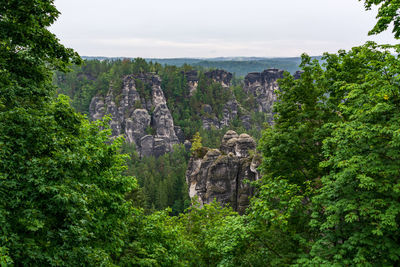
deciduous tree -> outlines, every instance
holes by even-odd
[[[369,33],[370,35],[377,34],[387,30],[388,26],[393,23],[393,28],[392,32],[394,33],[394,37],[398,39],[400,38],[400,16],[399,12],[400,8],[400,0],[364,0],[364,5],[367,10],[371,10],[372,6],[379,6],[378,13],[376,17],[378,20],[376,24],[373,29]],[[358,0],[361,1],[363,0]]]
[[[54,98],[55,89],[52,83],[52,69],[64,70],[72,62],[79,62],[80,58],[73,50],[65,48],[48,29],[57,17],[59,13],[51,0],[5,0],[0,2],[0,251],[1,264],[12,262],[16,265],[33,265],[40,266],[57,265],[61,266],[96,265],[111,265],[118,257],[122,249],[127,228],[132,212],[130,203],[125,200],[125,193],[136,187],[134,178],[122,176],[124,157],[118,153],[121,140],[109,141],[109,131],[99,131],[100,127],[105,127],[105,123],[91,124],[69,106],[69,100],[65,97]]]

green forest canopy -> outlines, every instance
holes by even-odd
[[[147,63],[148,62],[158,63],[162,65],[170,65],[180,67],[184,65],[189,65],[197,69],[223,69],[234,74],[238,77],[243,77],[251,72],[260,72],[266,69],[273,68],[282,69],[293,73],[300,70],[299,65],[301,62],[301,57],[275,58],[251,57],[232,57],[230,58],[209,58],[205,59],[185,58],[174,58],[170,59],[154,58],[146,58]],[[86,60],[110,60],[112,61],[125,59],[123,58],[93,57],[81,57]],[[321,57],[312,57],[316,59],[321,59]]]
[[[300,65],[304,73],[298,81],[289,76],[280,81],[281,90],[274,108],[277,113],[274,125],[265,129],[258,148],[264,157],[261,168],[264,177],[258,183],[258,192],[246,214],[240,216],[215,202],[200,209],[194,204],[186,213],[171,217],[166,210],[145,215],[131,195],[137,186],[134,178],[124,175],[124,156],[119,154],[121,140],[108,142],[109,131],[99,131],[99,127],[106,127],[107,123],[91,123],[72,109],[64,96],[56,97],[51,81],[53,69],[63,70],[70,62],[79,62],[79,57],[70,49],[65,49],[47,29],[59,15],[51,0],[8,1],[0,5],[0,225],[0,261],[1,265],[118,266],[343,266],[398,266],[400,262],[400,86],[400,48],[396,45],[381,46],[370,42],[347,51],[324,55],[324,66],[304,54]],[[365,1],[367,7],[379,5],[377,33],[394,21],[394,33],[397,38],[399,1]]]

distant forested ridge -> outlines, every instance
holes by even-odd
[[[243,77],[251,72],[260,72],[266,69],[273,68],[282,69],[294,74],[296,71],[300,70],[299,65],[301,62],[301,57],[263,58],[265,57],[220,57],[218,58],[170,58],[166,59],[160,58],[146,58],[146,61],[150,62],[159,63],[163,65],[173,65],[179,67],[186,64],[201,69],[222,69],[232,73],[238,77],[242,76]],[[124,57],[107,58],[109,57],[81,57],[86,60],[122,60]],[[311,57],[315,59],[321,60],[322,56]]]

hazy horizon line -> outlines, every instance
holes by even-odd
[[[134,59],[138,58],[149,59],[169,59],[167,60],[176,59],[196,59],[200,60],[213,59],[241,59],[239,58],[248,59],[254,58],[261,59],[280,59],[297,58],[301,58],[301,54],[300,56],[284,56],[274,57],[254,56],[226,56],[206,57],[148,57],[134,56],[136,57],[128,56],[106,56],[98,55],[94,56],[80,55],[81,57],[92,58],[119,58]],[[307,56],[314,57],[321,57],[324,55],[309,55]]]

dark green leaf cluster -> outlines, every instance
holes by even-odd
[[[28,1],[11,1],[1,1],[0,10],[0,191],[0,265],[9,264],[35,266],[47,266],[112,265],[121,253],[133,209],[129,201],[125,200],[125,194],[136,187],[134,178],[123,175],[125,157],[118,153],[122,140],[118,139],[110,144],[108,130],[98,130],[106,127],[106,122],[90,123],[70,107],[68,98],[64,96],[54,99],[55,89],[51,82],[52,70],[65,70],[67,64],[81,60],[74,51],[59,44],[57,38],[46,29],[57,19],[58,13],[51,1],[40,0]]]
[[[52,95],[54,88],[43,83],[43,81],[49,79],[49,73],[46,69],[65,69],[70,62],[79,63],[81,58],[71,49],[66,48],[58,42],[57,37],[47,29],[58,17],[59,13],[53,5],[53,1],[43,1],[39,0],[29,1],[23,1],[9,0],[7,1],[1,1],[0,10],[0,100],[5,107],[10,108],[16,105],[27,105],[40,103],[39,98],[48,97]]]
[[[399,74],[400,58],[390,52],[400,50],[395,46],[379,46],[373,43],[368,43],[363,46],[354,48],[348,52],[341,51],[337,54],[325,54],[324,69],[304,55],[302,66],[304,72],[298,81],[289,76],[280,82],[281,91],[275,106],[276,115],[275,126],[265,129],[259,147],[264,159],[260,169],[264,174],[259,190],[259,196],[255,198],[249,215],[257,228],[269,238],[272,233],[279,233],[280,239],[274,240],[271,247],[280,254],[279,262],[298,263],[302,265],[337,265],[390,266],[397,265],[400,260],[399,232],[400,205],[399,200],[400,154],[399,150],[400,108]]]
[[[135,221],[130,230],[129,240],[126,244],[119,262],[120,266],[217,266],[264,266],[266,253],[260,250],[261,246],[256,242],[252,233],[246,225],[246,217],[240,216],[230,208],[222,208],[219,203],[215,202],[201,207],[196,203],[184,213],[174,217],[168,216],[168,210],[154,213],[150,215],[136,214]]]
[[[393,28],[392,32],[393,32],[396,39],[400,39],[400,16],[399,12],[400,8],[400,0],[364,0],[364,5],[366,10],[370,10],[374,6],[379,6],[378,13],[376,17],[378,20],[376,24],[373,29],[368,33],[371,35],[378,34],[388,29],[389,25],[393,23]],[[358,0],[361,1],[363,0]]]
[[[399,190],[400,164],[399,135],[400,124],[399,57],[391,54],[389,50],[371,44],[357,48],[341,56],[341,66],[347,66],[347,62],[357,60],[356,81],[342,83],[340,89],[346,95],[338,106],[341,118],[337,123],[328,123],[324,126],[332,133],[323,142],[323,151],[325,160],[319,165],[329,171],[322,179],[322,187],[314,199],[316,206],[312,216],[312,225],[318,227],[323,234],[313,246],[311,253],[318,260],[343,264],[380,265],[397,265],[400,261],[399,224],[400,213]],[[395,47],[397,55],[400,48]]]
[[[131,208],[123,196],[135,187],[135,179],[123,175],[124,156],[118,153],[122,140],[116,140],[109,145],[109,131],[99,132],[99,127],[105,127],[106,123],[89,124],[69,106],[67,98],[61,96],[57,101],[47,104],[40,110],[17,108],[0,113],[0,144],[1,148],[0,159],[0,205],[2,226],[0,243],[7,248],[11,257],[16,263],[28,265],[33,262],[39,265],[72,265],[82,263],[91,264],[111,261],[111,257],[116,255],[126,231],[126,222],[120,220],[131,216]]]
[[[132,145],[123,144],[123,153],[127,153],[131,156],[127,162],[128,166],[127,174],[136,177],[141,190],[135,194],[143,194],[143,201],[139,204],[149,212],[156,210],[161,210],[171,206],[172,211],[171,214],[176,215],[184,211],[190,204],[185,175],[190,154],[185,149],[183,145],[178,145],[174,146],[174,151],[163,155],[157,158],[153,156],[140,159]]]

